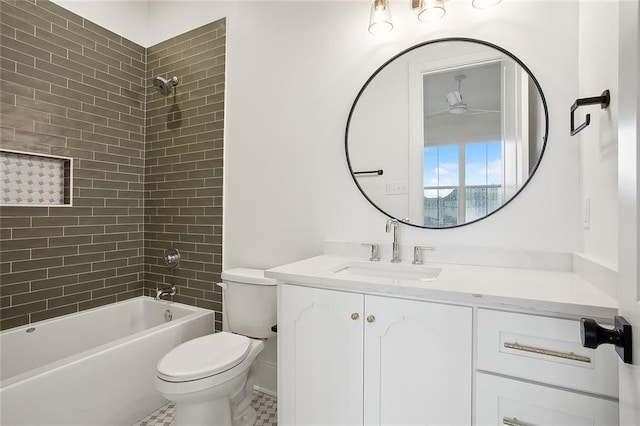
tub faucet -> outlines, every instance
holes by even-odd
[[[170,287],[166,287],[161,289],[157,289],[157,293],[155,299],[156,300],[160,300],[161,297],[166,295],[173,296],[176,294],[176,289],[175,285]]]
[[[394,263],[400,263],[401,261],[399,256],[398,237],[398,228],[399,222],[394,219],[389,219],[386,223],[386,233],[393,231],[392,257],[391,262]]]

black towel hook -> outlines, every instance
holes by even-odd
[[[571,107],[571,115],[570,119],[571,125],[571,136],[574,136],[590,124],[590,114],[586,114],[586,118],[584,123],[577,127],[578,128],[574,127],[574,113],[577,108],[581,106],[589,105],[594,104],[600,104],[602,110],[608,107],[610,103],[610,94],[609,90],[605,90],[601,95],[601,96],[585,98],[577,99]]]
[[[383,175],[384,171],[381,169],[378,170],[362,171],[353,172],[353,175]]]

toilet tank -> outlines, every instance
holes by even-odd
[[[270,329],[277,322],[277,291],[276,280],[264,277],[264,271],[259,269],[237,268],[223,271],[221,275],[224,301],[224,307],[229,331],[250,337],[259,338],[268,338],[277,335]]]

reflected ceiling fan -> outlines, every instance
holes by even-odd
[[[444,96],[448,104],[448,108],[426,114],[427,117],[442,116],[446,117],[449,116],[472,115],[490,113],[500,113],[500,110],[469,108],[468,104],[466,103],[462,94],[462,82],[466,79],[466,75],[462,74],[454,76],[454,80],[458,83],[458,90],[449,92]]]

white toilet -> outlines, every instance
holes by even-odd
[[[176,403],[173,426],[200,425],[233,426],[255,425],[256,413],[251,405],[255,373],[254,360],[264,347],[263,339],[275,336],[271,329],[276,323],[276,280],[265,278],[262,270],[238,268],[222,272],[223,299],[229,332],[222,332],[193,339],[174,348],[159,361],[157,368],[156,389],[166,398]]]

